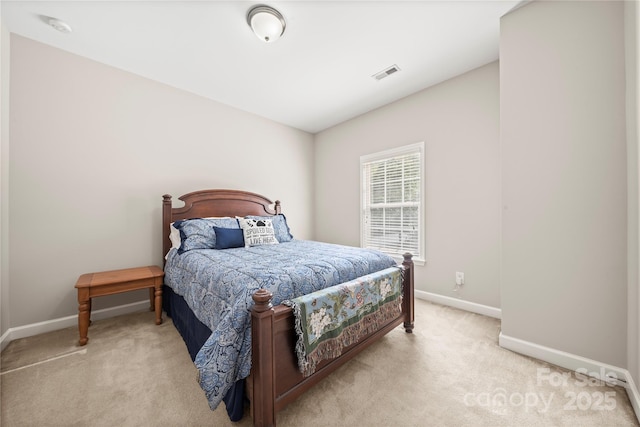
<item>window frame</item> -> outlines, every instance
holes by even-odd
[[[416,143],[410,144],[395,148],[364,155],[360,157],[360,222],[360,246],[365,248],[365,217],[366,199],[364,179],[365,179],[365,165],[379,161],[388,161],[394,158],[419,153],[419,177],[420,181],[419,186],[418,217],[418,248],[419,254],[414,254],[413,262],[419,265],[424,265],[426,259],[425,252],[426,247],[425,197],[425,143],[422,141]],[[384,250],[381,250],[400,262],[403,258],[401,253],[394,253]]]

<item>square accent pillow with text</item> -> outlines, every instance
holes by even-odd
[[[273,226],[272,221],[267,219],[254,219],[238,218],[244,237],[245,247],[275,244],[279,243],[275,236],[275,232]]]

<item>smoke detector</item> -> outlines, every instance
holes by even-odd
[[[49,18],[47,23],[52,27],[57,30],[63,33],[71,33],[72,29],[70,25],[65,22],[55,18]]]

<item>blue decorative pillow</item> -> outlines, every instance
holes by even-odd
[[[293,238],[286,220],[286,217],[282,214],[272,216],[248,216],[245,218],[254,219],[267,219],[271,220],[275,232],[275,236],[279,243],[290,242]]]
[[[215,236],[215,249],[227,249],[231,248],[244,247],[245,245],[243,234],[243,230],[239,228],[223,228],[214,226]]]
[[[214,226],[226,228],[240,228],[237,219],[233,218],[200,218],[177,221],[172,225],[179,231],[181,243],[177,253],[181,254],[189,250],[200,249],[214,249],[216,244],[216,238]]]

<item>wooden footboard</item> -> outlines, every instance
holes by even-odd
[[[299,370],[295,348],[296,338],[292,308],[282,305],[272,306],[271,301],[272,295],[263,289],[255,293],[253,297],[255,304],[252,310],[252,365],[251,374],[247,381],[247,388],[251,405],[251,413],[255,426],[276,426],[276,413],[307,390],[372,344],[378,339],[402,323],[406,332],[411,333],[414,327],[414,272],[411,254],[405,254],[403,264],[405,271],[403,283],[403,308],[400,316],[392,320],[378,330],[345,349],[340,357],[324,361],[318,365],[316,372],[305,378]]]

